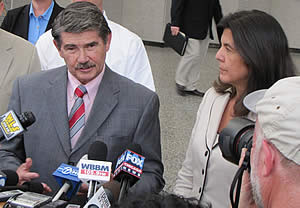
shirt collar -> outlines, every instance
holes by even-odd
[[[49,7],[41,16],[43,19],[48,20],[50,19],[54,6],[54,2],[53,0]],[[31,15],[35,16],[33,9],[32,3],[31,1],[30,6],[29,16],[33,16]]]
[[[105,10],[102,11],[102,12],[105,19],[107,22],[109,20],[106,14]]]
[[[89,98],[90,99],[91,97],[95,97],[97,93],[98,89],[99,86],[102,80],[105,70],[105,64],[102,71],[96,78],[95,78],[91,81],[84,85],[86,87],[87,91],[87,95]],[[72,90],[72,95],[76,96],[75,95],[75,89],[80,85],[82,85],[79,80],[78,80],[68,71],[68,80]]]

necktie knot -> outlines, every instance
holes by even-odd
[[[78,97],[82,98],[84,95],[84,94],[88,93],[87,92],[86,88],[82,85],[80,85],[75,89],[75,93]]]

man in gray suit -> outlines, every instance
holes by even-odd
[[[28,42],[21,38],[5,31],[0,29],[0,87],[0,116],[6,112],[10,96],[13,83],[17,76],[31,73],[36,71],[40,71],[41,67],[37,52],[34,46]],[[0,16],[2,15],[4,8],[4,1],[0,0]]]
[[[152,91],[145,87],[115,73],[105,65],[106,52],[110,49],[111,33],[106,21],[99,9],[94,4],[87,2],[77,2],[71,4],[59,14],[54,23],[52,32],[55,44],[67,65],[59,68],[20,78],[15,82],[9,107],[19,113],[25,111],[32,111],[36,117],[36,121],[23,136],[2,143],[0,151],[0,169],[16,169],[22,183],[34,179],[47,184],[54,191],[59,188],[52,174],[61,163],[76,164],[88,151],[90,145],[97,141],[103,141],[107,146],[108,152],[106,161],[114,161],[130,143],[138,143],[142,148],[142,154],[146,157],[142,178],[129,190],[136,194],[141,194],[149,192],[160,192],[164,186],[163,173],[163,166],[161,159],[160,127],[158,114],[159,110],[159,103],[158,96]]]

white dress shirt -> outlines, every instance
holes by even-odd
[[[110,48],[106,56],[106,64],[114,71],[132,80],[145,86],[154,91],[155,91],[155,88],[151,68],[147,54],[141,38],[132,32],[120,25],[109,20],[108,19],[104,11],[104,15],[112,32],[112,38]],[[53,42],[53,38],[51,32],[53,30],[49,30],[41,36],[37,42],[36,45],[42,68],[42,70],[47,70],[59,67],[65,65],[63,58],[61,58]]]

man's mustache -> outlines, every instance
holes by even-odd
[[[97,66],[93,63],[87,62],[85,63],[81,63],[77,64],[75,68],[76,70],[81,69],[86,69]]]

